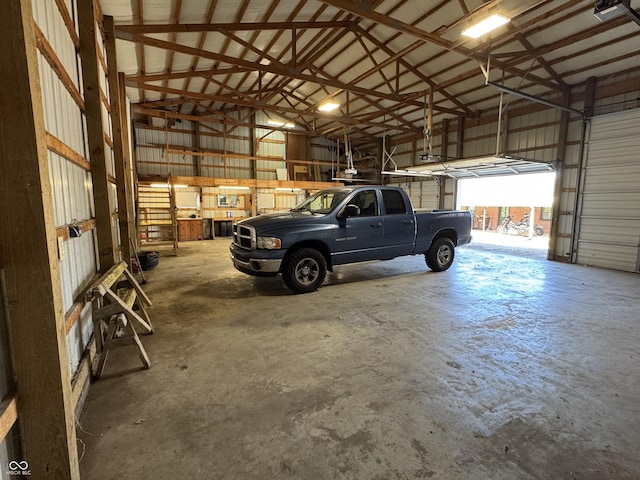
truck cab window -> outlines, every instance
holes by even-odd
[[[398,214],[403,214],[407,213],[406,206],[402,195],[399,191],[395,190],[382,190],[382,194],[386,213],[387,215]]]
[[[360,216],[373,216],[378,214],[376,191],[374,190],[368,190],[357,193],[349,203],[350,204],[357,205],[360,209]]]

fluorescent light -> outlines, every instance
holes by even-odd
[[[238,186],[220,186],[219,189],[230,190],[250,190],[250,187]]]
[[[328,101],[318,106],[318,110],[326,112],[329,112],[334,110],[340,106],[338,103],[332,101]]]
[[[494,14],[466,30],[462,32],[462,35],[475,39],[480,37],[509,22],[510,20],[509,18],[496,14]]]
[[[292,128],[296,125],[294,123],[277,120],[274,120],[270,119],[266,122],[270,125],[287,128]]]
[[[188,186],[189,185],[179,184],[172,184],[173,188],[187,188]]]
[[[299,188],[287,188],[279,187],[274,189],[277,191],[281,191],[294,192],[301,191],[301,189]]]

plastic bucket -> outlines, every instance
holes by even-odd
[[[158,265],[160,253],[159,252],[153,251],[140,251],[139,254],[140,266],[143,271],[147,271],[153,269]]]

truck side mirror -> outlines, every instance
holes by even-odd
[[[340,214],[340,217],[345,218],[356,216],[360,216],[360,209],[357,205],[351,204],[347,204],[344,208]]]

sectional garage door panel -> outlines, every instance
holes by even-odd
[[[640,258],[640,109],[592,119],[585,162],[582,202],[578,235],[577,263],[627,271],[638,271]]]

